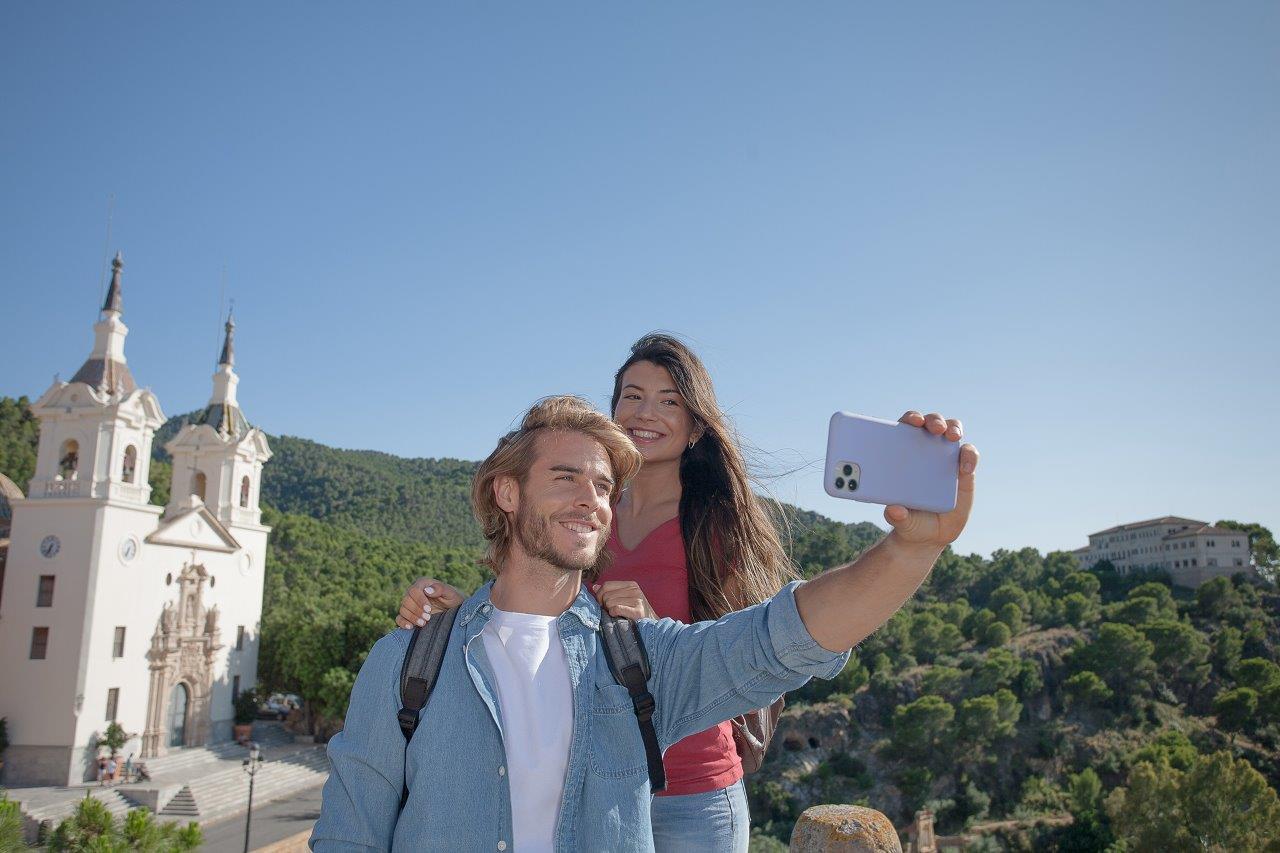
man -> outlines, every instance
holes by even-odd
[[[617,495],[639,468],[640,455],[618,426],[575,397],[555,397],[538,403],[477,469],[472,504],[482,525],[496,579],[460,605],[434,692],[407,749],[398,723],[400,671],[412,633],[398,630],[376,643],[354,686],[344,729],[329,744],[331,771],[310,845],[316,850],[652,851],[646,755],[628,691],[613,678],[598,641],[600,607],[582,586],[599,568]],[[815,676],[829,678],[841,671],[851,648],[889,618],[916,589],[942,551],[962,531],[971,507],[977,450],[968,444],[961,449],[957,509],[944,515],[889,507],[885,514],[894,531],[856,561],[806,583],[791,584],[766,603],[697,625],[646,619],[637,623],[653,668],[649,688],[657,702],[654,723],[662,747],[771,701]],[[909,412],[905,421],[958,441],[960,423]]]

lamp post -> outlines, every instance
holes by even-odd
[[[245,830],[244,853],[249,853],[250,847],[250,830],[255,776],[262,764],[263,760],[259,746],[256,742],[250,742],[249,757],[244,759],[242,769],[249,774],[250,778],[248,806],[246,814],[246,825]]]

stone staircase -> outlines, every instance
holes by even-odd
[[[50,827],[71,816],[79,801],[87,795],[103,803],[115,817],[146,803],[154,807],[159,800],[159,818],[177,822],[197,821],[203,824],[244,811],[247,806],[249,779],[242,766],[249,749],[232,741],[203,747],[181,749],[161,758],[145,760],[152,781],[114,786],[41,787],[9,790],[10,798],[18,801],[25,817],[36,824],[48,821]],[[264,759],[255,777],[254,806],[324,783],[329,771],[325,747],[299,743],[277,722],[256,723],[253,734]]]
[[[153,779],[181,777],[202,766],[215,762],[238,761],[248,756],[248,748],[233,740],[201,747],[190,747],[176,750],[161,758],[149,759],[145,761],[149,773]],[[254,725],[253,738],[263,751],[269,753],[275,748],[291,746],[295,743],[292,735],[287,732],[281,724],[273,722],[261,722]]]
[[[180,820],[197,820],[204,823],[246,810],[248,800],[249,778],[241,766],[233,766],[192,780],[160,813],[161,818]],[[276,760],[264,761],[257,772],[254,783],[254,806],[324,783],[328,773],[328,760],[324,748],[319,746],[292,752]]]
[[[200,814],[193,795],[189,786],[184,786],[159,813],[164,816],[177,819],[198,820]]]
[[[51,820],[54,826],[72,815],[80,800],[87,796],[103,803],[113,816],[120,817],[137,805],[120,791],[107,787],[84,788],[84,794],[68,798],[64,797],[44,803],[21,803],[21,810],[29,818],[37,823]]]

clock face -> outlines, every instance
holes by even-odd
[[[137,540],[132,537],[127,537],[120,543],[120,556],[123,561],[128,562],[134,559],[138,551],[138,545]]]
[[[60,541],[58,537],[53,535],[49,535],[42,540],[39,547],[40,553],[46,558],[52,558],[60,551]]]

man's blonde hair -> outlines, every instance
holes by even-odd
[[[582,432],[598,442],[607,453],[614,482],[610,502],[616,503],[624,484],[636,475],[643,459],[626,434],[610,419],[593,408],[588,402],[577,396],[563,395],[544,398],[533,405],[523,419],[519,427],[502,437],[494,451],[480,464],[473,477],[472,508],[488,544],[483,562],[498,574],[509,553],[515,534],[515,517],[498,506],[494,492],[494,483],[499,477],[510,476],[523,485],[535,459],[539,434],[560,432]],[[601,551],[601,560],[589,575],[594,575],[604,568],[608,551]]]

